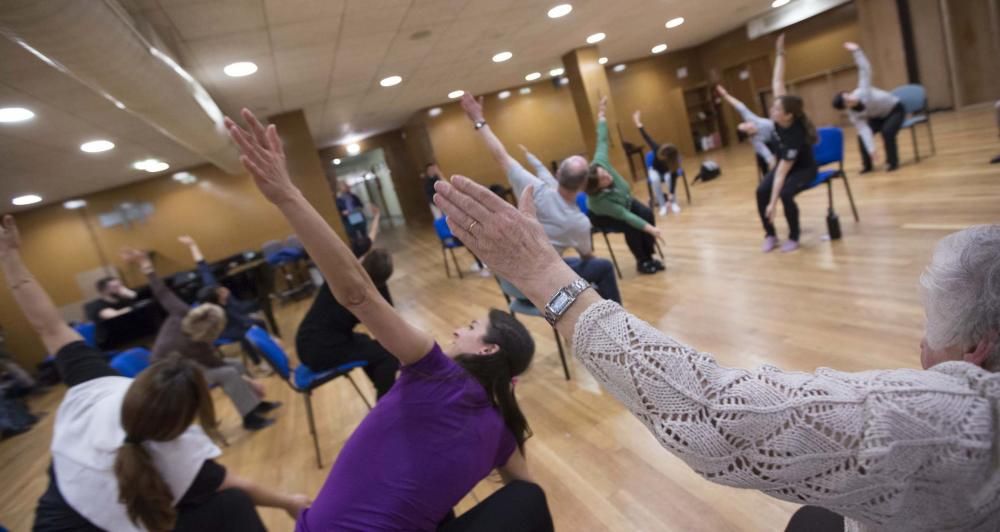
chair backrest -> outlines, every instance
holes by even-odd
[[[444,243],[451,244],[454,240],[454,236],[447,224],[447,216],[442,216],[434,220],[434,227],[438,237]]]
[[[141,347],[136,347],[122,352],[114,356],[110,362],[111,367],[123,376],[131,378],[135,377],[150,365],[150,351]]]
[[[898,87],[892,90],[892,94],[899,98],[907,114],[922,113],[927,110],[927,103],[926,90],[922,85],[916,84],[906,84]]]
[[[840,128],[834,127],[821,127],[817,129],[817,134],[819,139],[817,144],[813,146],[814,156],[817,166],[824,166],[824,165],[843,161],[844,153],[844,145],[843,132]]]
[[[289,381],[291,374],[291,370],[289,358],[280,345],[263,329],[258,326],[253,326],[246,332],[245,337],[250,343],[272,366],[275,371],[285,380]]]
[[[646,154],[645,159],[645,164],[647,168],[652,167],[655,155],[655,152],[651,151]]]
[[[92,322],[80,322],[72,325],[72,328],[83,337],[85,343],[91,347],[96,347],[96,325]]]
[[[262,254],[266,257],[264,258],[269,258],[281,252],[284,247],[282,243],[276,240],[270,240],[272,241],[265,242],[262,247]]]
[[[582,191],[577,194],[576,198],[576,202],[580,210],[585,214],[589,214],[588,197],[586,193]]]
[[[530,303],[530,301],[519,289],[509,282],[502,278],[496,277],[504,294],[513,299]]]

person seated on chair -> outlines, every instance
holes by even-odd
[[[363,210],[364,205],[361,199],[351,191],[350,187],[344,179],[338,182],[338,192],[335,201],[345,229],[349,237],[358,234],[363,234],[367,232],[367,222]]]
[[[98,299],[88,302],[84,307],[84,312],[87,319],[95,324],[95,341],[98,346],[106,346],[110,340],[105,321],[131,312],[136,299],[136,293],[125,286],[119,278],[110,276],[99,279],[96,283],[95,287],[99,295]]]
[[[259,309],[254,302],[242,300],[234,296],[228,288],[219,283],[211,268],[207,263],[197,243],[191,236],[183,235],[178,237],[178,241],[187,247],[194,260],[203,286],[197,292],[196,299],[198,303],[208,303],[220,306],[224,309],[226,318],[225,326],[218,339],[230,342],[240,342],[243,350],[255,365],[261,365],[261,360],[258,353],[245,339],[245,334],[251,327],[256,326],[267,329],[266,321],[254,315]]]
[[[353,331],[361,321],[336,299],[328,283],[320,287],[313,302],[299,326],[296,337],[296,351],[301,362],[315,372],[332,369],[354,361],[363,361],[368,364],[362,368],[375,387],[379,400],[393,387],[400,362],[378,342],[365,334]],[[392,256],[385,249],[373,249],[373,244],[377,237],[379,216],[377,212],[368,234],[351,240],[352,254],[357,257],[381,296],[391,305],[392,300],[387,283],[393,272]]]
[[[677,201],[676,190],[677,181],[683,176],[683,169],[680,164],[680,155],[676,146],[672,144],[659,144],[644,130],[640,111],[636,110],[633,115],[633,121],[649,147],[654,154],[651,166],[647,168],[648,177],[659,207],[659,216],[666,216],[668,203],[672,212],[678,214],[681,210]],[[661,183],[665,178],[668,182],[668,193],[665,199]]]
[[[598,105],[597,146],[592,163],[588,164],[583,156],[571,156],[563,161],[557,173],[559,180],[585,181],[589,207],[594,225],[599,228],[616,230],[624,233],[628,246],[636,260],[638,271],[643,274],[652,274],[665,269],[664,265],[653,257],[658,239],[662,239],[660,230],[656,226],[652,211],[641,202],[632,197],[629,185],[611,165],[608,153],[609,140],[605,112],[608,99],[604,95]]]
[[[265,128],[248,109],[241,112],[252,134],[226,118],[226,127],[243,154],[241,159],[264,196],[274,204],[296,231],[325,278],[333,296],[345,306],[402,365],[401,376],[347,440],[312,506],[301,514],[296,530],[435,530],[458,501],[496,468],[506,481],[531,480],[522,449],[531,431],[517,403],[512,380],[527,370],[533,358],[534,342],[526,328],[510,314],[493,308],[487,315],[455,330],[451,344],[443,349],[431,336],[405,320],[381,294],[365,269],[290,179],[281,142],[274,124]]]
[[[860,150],[863,162],[862,174],[873,170],[873,159],[877,154],[877,149],[874,139],[874,133],[881,133],[886,154],[887,171],[895,171],[899,164],[896,137],[906,117],[906,113],[901,101],[894,94],[872,86],[872,73],[871,66],[864,53],[856,43],[846,42],[843,47],[851,52],[858,70],[858,87],[851,92],[843,91],[834,96],[833,107],[839,110],[847,110],[848,117],[857,129]]]
[[[307,496],[282,493],[238,476],[213,460],[222,453],[212,440],[219,439],[213,404],[204,378],[195,364],[176,355],[163,357],[133,379],[122,377],[110,367],[103,353],[83,342],[83,338],[66,324],[51,299],[24,264],[20,255],[20,238],[13,217],[7,215],[0,225],[0,268],[16,303],[49,352],[54,354],[56,366],[68,388],[55,417],[51,447],[52,458],[47,489],[38,501],[33,530],[41,532],[109,530],[131,532],[142,530],[213,531],[265,531],[254,505],[281,508],[294,518],[310,504]]]
[[[260,383],[250,379],[242,363],[234,360],[225,360],[218,356],[213,344],[225,326],[225,312],[220,306],[209,303],[200,304],[192,308],[167,287],[157,274],[148,255],[138,250],[127,248],[122,251],[122,258],[127,262],[137,265],[148,280],[155,298],[168,314],[160,329],[153,346],[150,360],[155,362],[175,352],[197,364],[209,386],[219,384],[231,400],[242,418],[244,429],[257,430],[270,426],[274,421],[261,415],[278,408],[282,403],[263,401],[264,389]]]
[[[542,222],[551,243],[561,255],[569,248],[574,248],[580,257],[565,259],[568,264],[587,281],[594,284],[603,297],[621,302],[621,297],[613,264],[608,260],[595,257],[593,253],[590,221],[577,205],[576,198],[583,185],[583,179],[573,180],[570,175],[563,175],[561,180],[556,180],[543,163],[523,146],[520,146],[535,172],[534,176],[508,153],[501,142],[484,119],[483,98],[477,99],[467,92],[460,98],[463,109],[494,157],[506,174],[516,198],[520,196],[527,186],[533,186],[539,218]]]

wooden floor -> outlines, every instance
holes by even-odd
[[[611,238],[625,275],[621,288],[626,308],[663,330],[704,351],[714,352],[722,364],[749,368],[768,363],[788,370],[809,371],[822,365],[845,370],[918,366],[923,316],[916,282],[938,238],[968,225],[1000,222],[1000,166],[986,164],[1000,149],[990,108],[934,115],[937,155],[914,164],[908,132],[900,135],[902,167],[898,172],[858,176],[859,156],[850,131],[847,166],[862,222],[852,221],[842,183],[835,183],[835,199],[845,237],[838,242],[825,241],[826,191],[822,188],[799,195],[804,230],[801,251],[788,255],[759,253],[762,234],[754,205],[755,171],[751,153],[745,145],[711,154],[724,170],[721,179],[693,187],[694,204],[657,222],[666,230],[667,273],[639,277],[621,236]],[[634,418],[600,388],[581,366],[572,365],[573,382],[564,381],[550,328],[541,319],[525,319],[539,345],[535,365],[518,384],[519,400],[535,432],[526,449],[531,467],[547,493],[558,530],[673,530],[677,531],[780,530],[795,507],[757,493],[731,489],[704,481],[663,449]],[[342,444],[366,412],[347,381],[336,381],[318,390],[315,400],[326,469],[316,469],[302,401],[273,376],[265,380],[272,397],[285,402],[275,426],[253,436],[241,430],[236,412],[220,393],[215,396],[230,445],[221,461],[233,470],[278,488],[316,494]],[[438,242],[429,228],[389,231],[383,244],[394,251],[396,273],[390,284],[398,309],[419,326],[445,340],[452,328],[505,303],[493,279],[469,275],[463,280],[445,278]],[[50,414],[31,432],[0,444],[0,523],[18,531],[30,529],[35,501],[45,486],[52,418],[62,390],[37,399],[32,407]],[[309,302],[284,305],[278,313],[285,337],[290,339]],[[459,505],[462,511],[497,488],[497,479],[487,479]],[[271,530],[292,530],[292,521],[279,511],[261,511]],[[597,240],[597,254],[608,256],[603,243]],[[467,269],[471,261],[464,252],[459,255]],[[687,171],[694,175],[697,161],[691,160]],[[779,215],[779,232],[787,231]]]

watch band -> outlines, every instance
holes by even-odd
[[[481,121],[476,121],[474,124],[474,130],[478,130],[488,124],[485,120],[479,120]]]
[[[573,304],[581,293],[593,286],[583,278],[576,278],[573,282],[557,291],[549,301],[543,310],[543,317],[554,327],[559,320]]]

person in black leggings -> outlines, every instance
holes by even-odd
[[[69,388],[55,417],[52,446],[53,462],[49,469],[49,485],[37,504],[34,531],[136,531],[146,529],[196,531],[206,530],[265,531],[254,505],[282,508],[293,516],[310,504],[307,496],[283,494],[236,476],[212,459],[221,453],[206,433],[218,437],[211,396],[197,365],[174,355],[145,369],[135,380],[122,377],[110,366],[102,353],[84,342],[82,337],[65,323],[55,305],[24,264],[19,253],[20,239],[13,217],[7,215],[0,226],[0,269],[17,304],[50,353],[55,353],[55,365]],[[117,450],[109,455],[107,447],[117,445]],[[201,426],[191,426],[197,416]],[[108,484],[117,488],[108,494]]]
[[[676,192],[677,181],[683,176],[683,169],[680,164],[680,154],[676,146],[672,144],[659,144],[645,131],[641,118],[641,112],[637,110],[633,113],[633,121],[648,146],[653,153],[652,166],[647,169],[657,204],[660,206],[659,215],[662,216],[666,215],[668,206],[673,213],[678,214],[681,210],[677,201]],[[663,195],[661,180],[667,179],[669,186],[669,190],[665,201]]]
[[[775,168],[766,175],[757,189],[757,203],[759,213],[766,235],[762,250],[766,253],[774,250],[779,244],[773,221],[777,211],[777,203],[780,198],[789,227],[789,238],[781,247],[781,252],[790,252],[798,249],[800,236],[799,213],[794,197],[811,183],[817,175],[817,167],[813,154],[813,145],[816,141],[816,130],[804,112],[802,99],[798,96],[784,95],[775,99],[769,112],[776,127],[774,142],[777,147],[776,157],[779,161]]]

